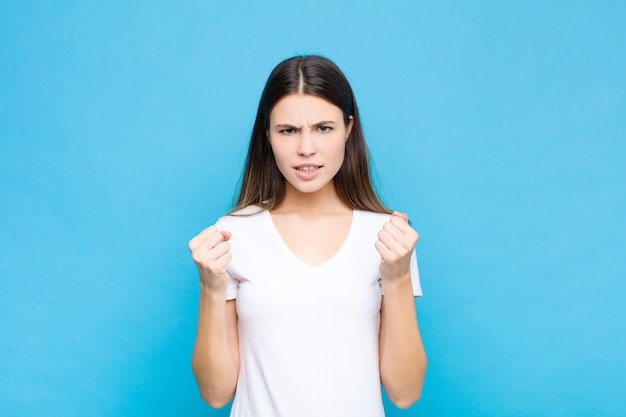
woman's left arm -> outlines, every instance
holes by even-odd
[[[381,320],[379,340],[380,367],[381,381],[390,400],[399,408],[407,408],[419,399],[425,374],[427,361],[417,322],[410,270],[410,261],[413,250],[418,239],[418,235],[408,223],[406,215],[395,212],[379,233],[376,247],[381,255],[380,273],[382,278],[384,293],[381,308]]]

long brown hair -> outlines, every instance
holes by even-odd
[[[261,97],[253,129],[237,202],[231,211],[233,213],[251,205],[271,210],[279,206],[285,195],[285,179],[277,167],[267,134],[270,112],[280,99],[289,94],[311,94],[324,99],[340,108],[343,113],[345,126],[349,125],[349,117],[353,117],[354,123],[346,144],[344,162],[333,180],[336,191],[342,202],[352,209],[364,210],[383,213],[392,213],[380,200],[372,184],[369,160],[369,154],[362,130],[356,101],[349,83],[339,68],[329,59],[315,55],[293,57],[283,61],[276,66],[268,78]]]

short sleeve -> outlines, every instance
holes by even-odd
[[[417,297],[422,296],[422,292],[419,273],[417,262],[417,257],[414,249],[410,261],[410,266],[411,280],[413,292],[414,296]],[[379,278],[379,284],[381,289],[381,293],[385,294],[384,293],[383,285],[382,282],[382,278]]]
[[[232,300],[237,298],[237,296],[239,285],[239,280],[233,277],[230,268],[230,264],[226,266],[226,270],[230,278],[230,279],[226,292],[225,300]],[[224,230],[223,223],[219,219],[215,224],[219,231]]]
[[[422,292],[420,279],[417,261],[417,258],[415,250],[413,250],[410,267],[411,273],[411,279],[414,297],[422,296]]]

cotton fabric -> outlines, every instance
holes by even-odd
[[[236,299],[239,331],[240,373],[230,417],[344,417],[348,416],[371,417],[384,417],[379,374],[378,342],[382,288],[379,272],[380,255],[374,247],[379,232],[391,215],[355,210],[347,237],[338,252],[322,265],[314,267],[303,262],[287,247],[274,225],[268,211],[251,206],[238,213],[220,218],[217,223],[218,228],[233,233],[230,240],[232,259],[227,268],[231,280],[226,294],[227,299]],[[422,295],[415,252],[411,260],[411,277],[414,295]]]

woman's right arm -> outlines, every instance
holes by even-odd
[[[229,276],[226,272],[226,266],[231,258],[229,241],[230,233],[218,230],[216,226],[210,226],[189,242],[189,248],[200,275],[200,294],[198,327],[192,362],[193,371],[203,400],[213,407],[218,408],[227,404],[233,397],[237,383],[239,371],[239,355],[237,317],[234,300],[225,301],[226,288],[229,282]]]

